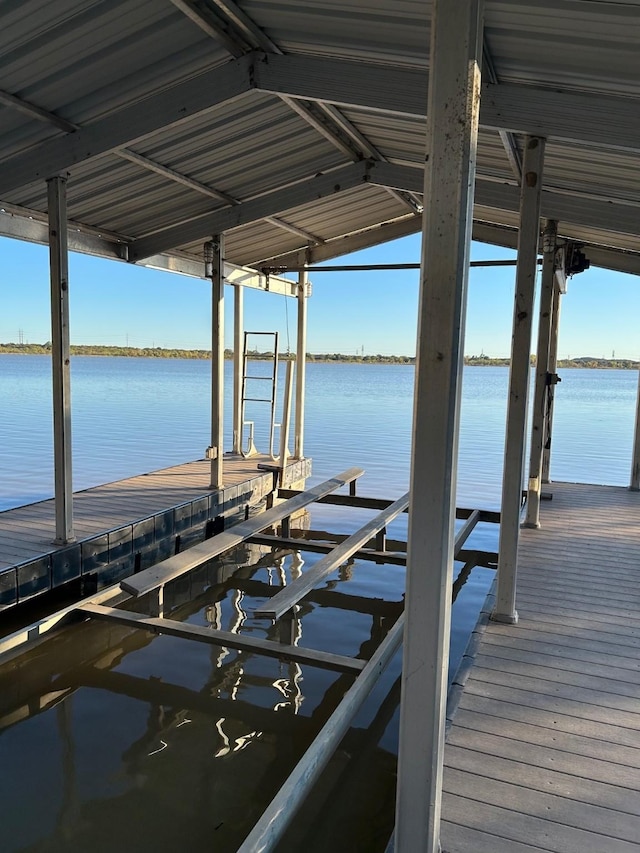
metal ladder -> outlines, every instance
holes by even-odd
[[[254,443],[254,421],[245,420],[245,402],[261,402],[270,404],[269,441],[269,454],[273,459],[275,421],[278,363],[278,332],[252,332],[244,331],[241,400],[241,426],[240,447],[242,455],[246,457],[252,456],[258,453]],[[247,375],[249,356],[248,342],[250,336],[273,337],[272,371],[270,375]],[[251,383],[258,382],[270,382],[270,396],[259,396],[259,391],[253,392],[248,397],[247,390],[247,381]],[[244,440],[244,426],[249,426],[247,448],[243,448]]]

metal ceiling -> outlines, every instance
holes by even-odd
[[[242,265],[324,259],[418,229],[425,144],[430,4],[420,0],[304,0],[3,0],[0,9],[0,234],[39,240],[28,218],[46,213],[46,176],[68,171],[68,207],[76,232],[76,248],[146,263],[159,252],[186,265],[199,261],[210,224],[225,223],[228,260]],[[593,261],[617,269],[640,271],[640,1],[533,0],[485,3],[485,80],[478,147],[475,237],[510,246],[513,241],[520,151],[524,132],[548,134],[543,215],[560,215],[560,234],[585,243]]]

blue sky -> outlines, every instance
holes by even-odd
[[[75,343],[198,348],[210,348],[209,295],[207,282],[77,254],[70,254],[71,342]],[[314,290],[309,306],[308,351],[331,352],[413,355],[415,351],[418,271],[317,273],[310,276]],[[573,278],[563,301],[559,350],[560,357],[587,355],[638,359],[640,355],[640,282],[634,276],[593,269]],[[48,248],[0,237],[1,280],[0,342],[17,341],[21,332],[23,341],[43,342],[50,338]],[[513,298],[514,268],[471,269],[465,353],[501,357],[509,355]],[[281,349],[295,348],[296,326],[295,300],[248,290],[245,297],[245,329],[281,332]],[[341,261],[353,263],[402,263],[419,262],[420,238],[416,235],[351,255]],[[511,251],[473,243],[472,259],[498,259],[515,257]],[[227,287],[227,344],[231,345],[232,323],[232,291]]]

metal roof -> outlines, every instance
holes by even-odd
[[[46,213],[46,177],[68,172],[68,208],[78,249],[143,263],[195,269],[211,229],[225,229],[227,260],[240,265],[273,265],[323,259],[419,229],[425,140],[431,3],[415,0],[150,0],[4,0],[0,10],[0,234],[40,240],[43,230],[32,225]],[[560,219],[559,234],[583,243],[594,263],[640,273],[640,0],[541,0],[494,2],[485,3],[485,62],[478,151],[474,234],[477,238],[512,246],[517,223],[518,169],[525,132],[548,136],[542,214]]]

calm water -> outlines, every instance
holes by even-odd
[[[348,687],[351,677],[123,628],[79,624],[29,658],[25,670],[0,669],[0,845],[1,851],[178,851],[201,846],[218,851],[234,851]],[[208,443],[209,376],[206,362],[76,357],[73,361],[75,489],[200,457]],[[314,482],[356,464],[366,469],[359,492],[393,498],[407,490],[413,380],[412,366],[309,365],[305,453],[314,459]],[[392,824],[400,658],[396,655],[279,850],[312,852],[384,850]],[[555,479],[625,485],[629,476],[637,377],[632,371],[565,371],[557,394],[552,471]],[[403,569],[353,560],[329,578],[323,588],[306,600],[294,627],[300,645],[368,658],[395,618],[402,601]],[[204,567],[166,590],[171,618],[277,639],[279,629],[251,616],[273,587],[293,578],[319,558],[307,552],[278,558],[254,546]],[[47,359],[0,355],[1,443],[0,509],[52,495],[50,377]],[[465,370],[457,504],[495,508],[499,504],[507,381],[506,368],[474,368]],[[492,570],[475,567],[454,606],[453,648],[459,655],[492,578]],[[314,507],[310,525],[348,533],[371,515],[336,507]],[[468,547],[496,548],[496,530],[487,525],[475,531]],[[265,449],[264,408],[255,410],[258,448]],[[388,531],[390,537],[405,537],[406,521],[399,518]]]
[[[209,366],[205,361],[74,357],[72,365],[73,397],[74,489],[81,488],[201,457],[209,441]],[[305,452],[314,459],[314,481],[355,464],[368,471],[363,486],[368,494],[394,497],[407,489],[414,370],[409,365],[308,364]],[[556,398],[552,477],[562,480],[625,485],[629,477],[637,379],[634,371],[564,370]],[[50,369],[47,357],[0,355],[1,449],[0,510],[52,496],[53,489]],[[499,505],[508,369],[504,368],[471,367],[464,374],[459,467],[458,504]],[[267,406],[254,405],[246,414],[256,419],[257,446],[266,448],[263,424]],[[231,362],[226,362],[226,411],[231,412]],[[227,443],[232,438],[230,421],[225,430]]]

